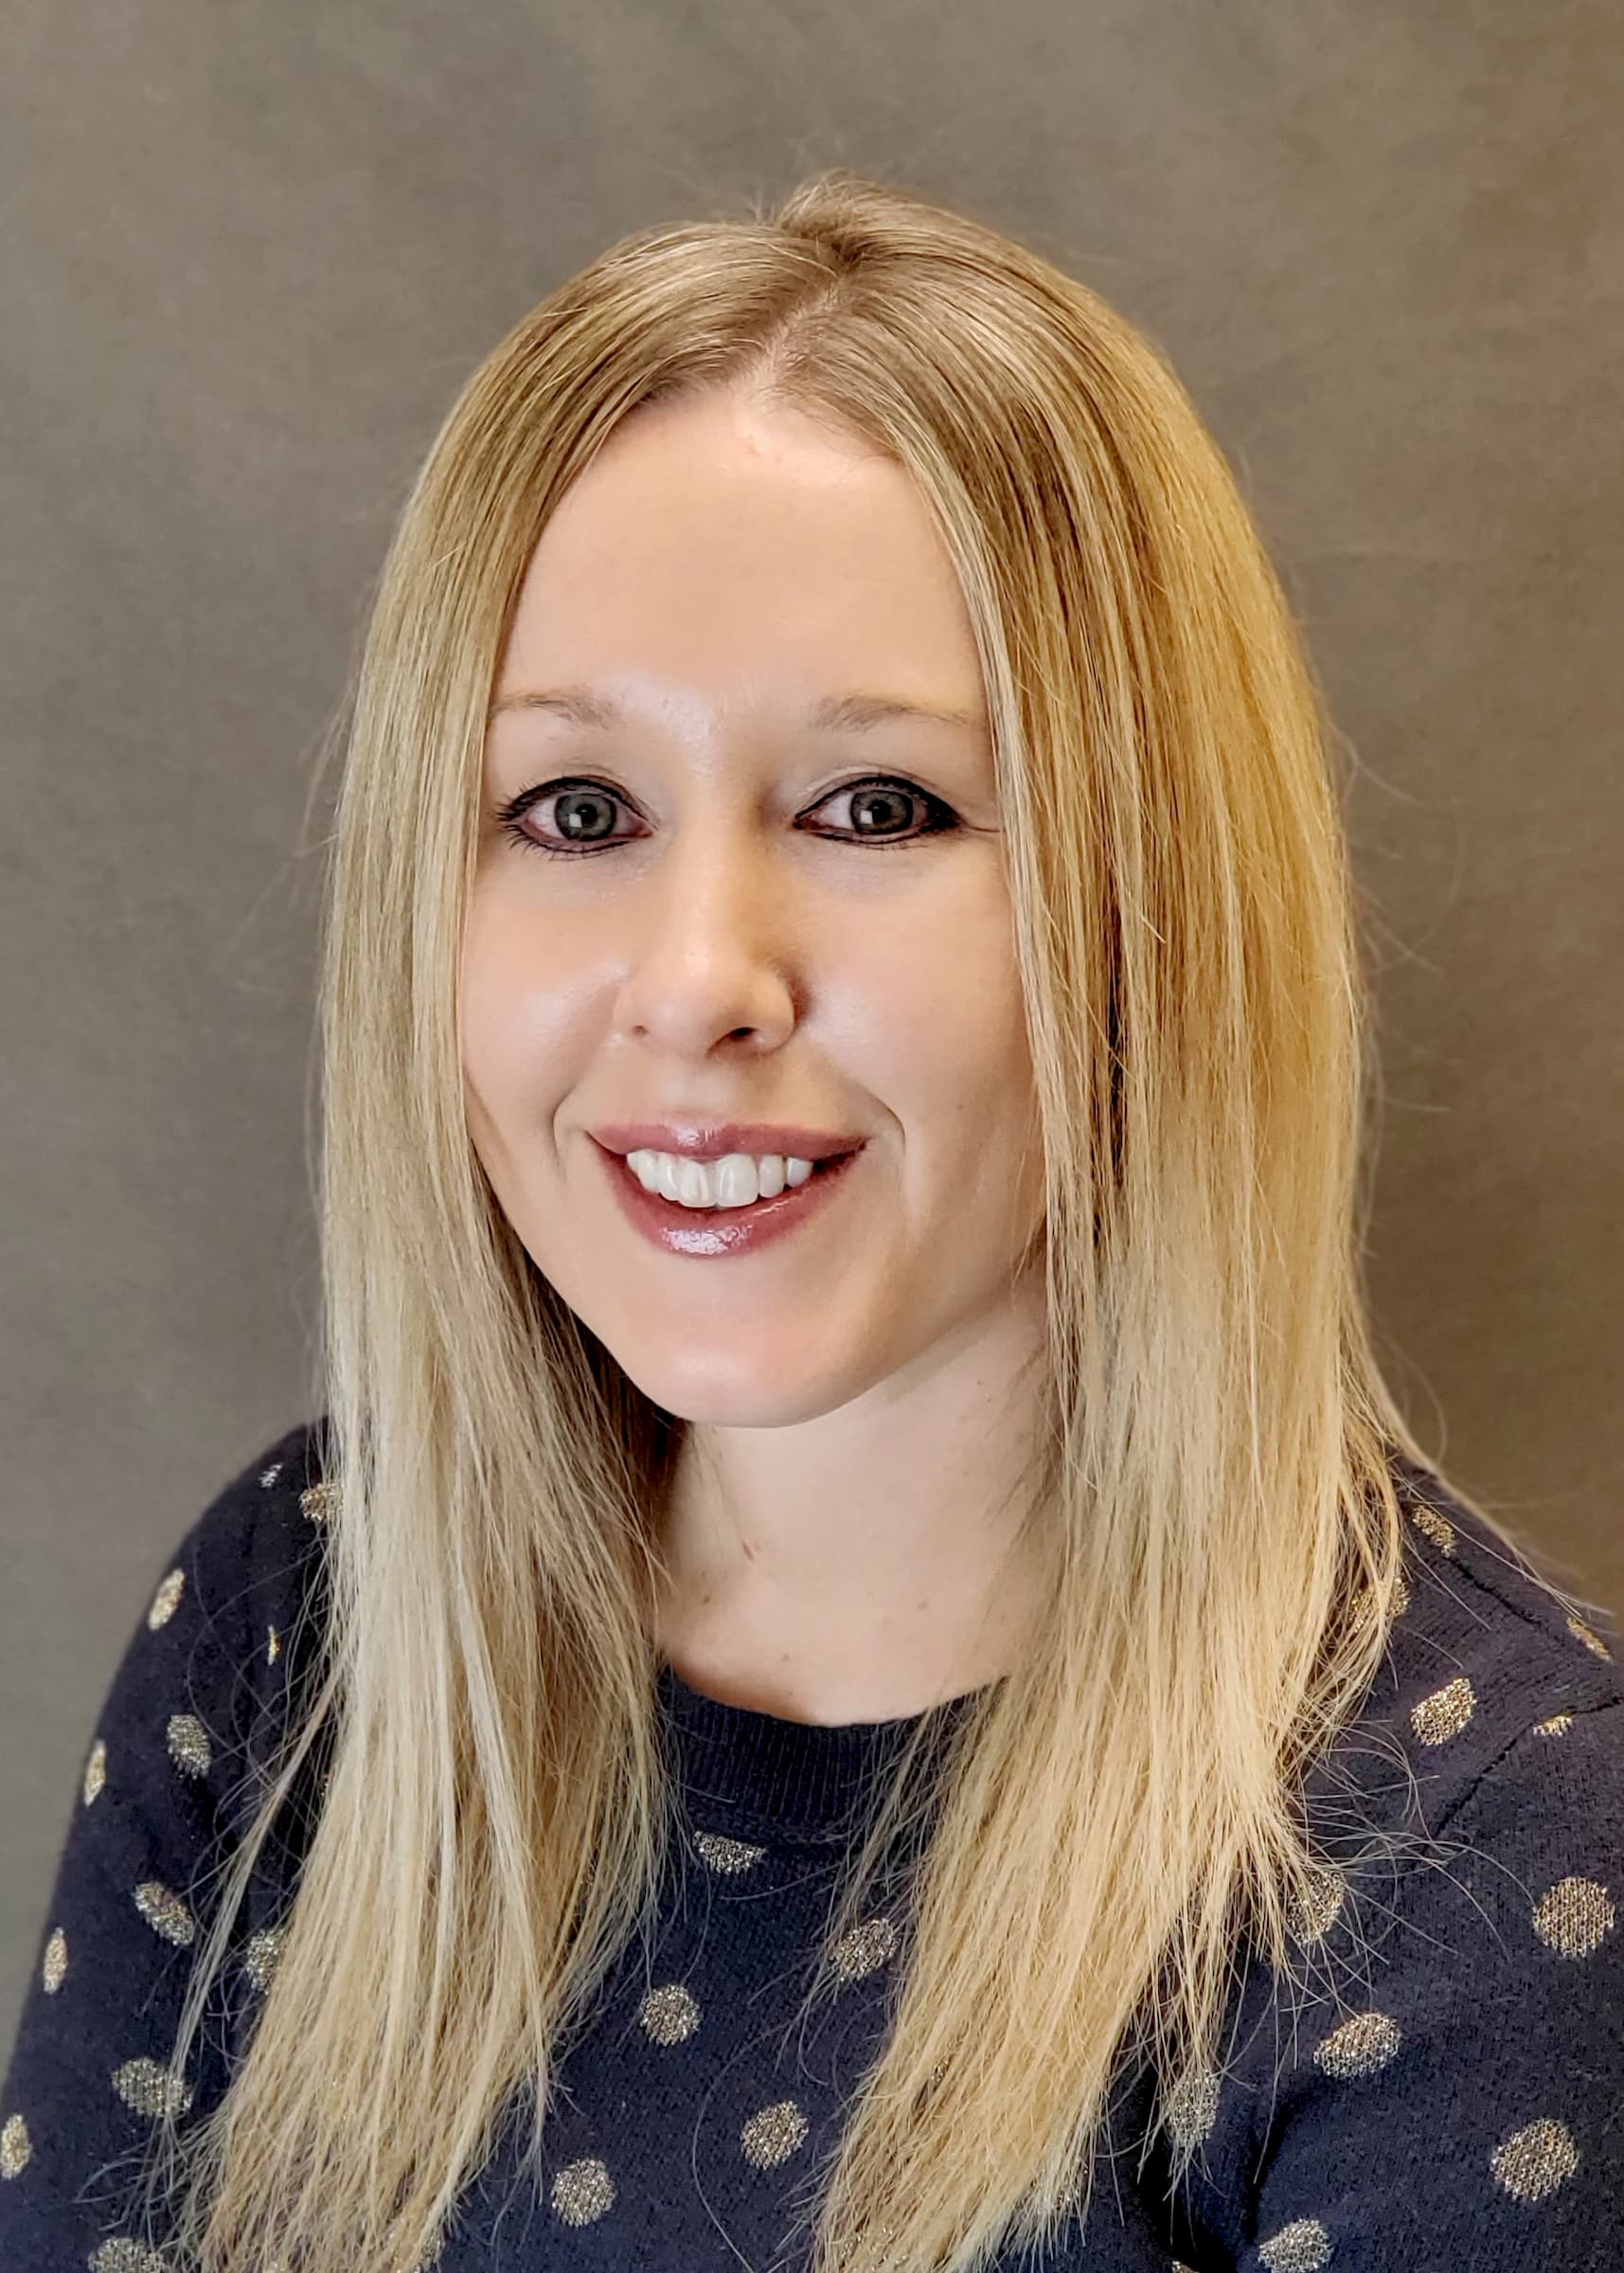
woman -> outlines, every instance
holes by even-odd
[[[1362,1011],[1347,876],[1314,691],[1283,600],[1222,458],[1156,351],[1089,292],[993,231],[841,171],[753,221],[650,231],[616,246],[531,313],[473,374],[435,443],[394,540],[356,689],[337,822],[323,1010],[325,1330],[317,1419],[253,1460],[188,1530],[118,1671],[99,1724],[1,2108],[0,2254],[8,2267],[444,2268],[1004,2266],[1348,2268],[1597,2267],[1622,2258],[1624,1697],[1609,1641],[1426,1462],[1378,1372],[1358,1288]]]

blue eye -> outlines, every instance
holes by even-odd
[[[597,814],[608,814],[613,805],[623,801],[607,784],[588,780],[565,779],[544,784],[526,792],[504,808],[498,817],[505,832],[519,844],[553,858],[569,858],[604,850],[616,840],[601,833],[594,834]],[[585,833],[562,844],[540,839],[522,824],[533,809],[550,798],[562,805],[569,799],[569,811],[579,814],[583,804],[586,815]]]
[[[524,791],[502,807],[495,815],[499,826],[516,844],[554,859],[572,859],[607,851],[634,838],[612,835],[614,806],[627,807],[622,794],[599,779],[573,777],[554,779]],[[884,814],[911,804],[923,808],[927,818],[906,834],[880,833],[859,829],[843,833],[819,829],[810,832],[835,842],[886,850],[914,845],[927,837],[958,828],[957,814],[940,798],[901,778],[874,776],[837,786],[809,810],[813,812],[840,797],[851,800],[852,813]],[[554,827],[564,834],[540,838],[526,825],[533,811],[547,801],[555,801]],[[568,837],[572,823],[567,814],[583,820],[580,833]]]

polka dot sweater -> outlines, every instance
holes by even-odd
[[[1141,2153],[1150,2099],[1119,2101],[1092,2200],[1039,2263],[1095,2273],[1620,2273],[1624,2253],[1624,1704],[1612,1628],[1565,1614],[1511,1551],[1428,1473],[1401,1465],[1409,1552],[1406,1596],[1386,1663],[1355,1726],[1313,1772],[1307,1798],[1323,1870],[1295,1925],[1301,1966],[1281,1977],[1240,1950],[1222,2066],[1174,2101],[1167,2127],[1197,2150],[1187,2181],[1169,2184],[1166,2129]],[[833,1949],[835,1991],[798,2027],[804,1963],[818,1948],[855,1796],[893,1757],[908,1722],[808,1727],[707,1698],[665,1668],[658,1704],[684,1788],[684,1827],[651,1942],[630,1950],[564,2065],[539,2186],[519,2177],[516,2120],[463,2196],[437,2264],[441,2273],[717,2273],[797,2264],[808,2179],[838,2139],[843,2109],[881,2043],[900,1955],[897,1913],[885,1900]],[[116,1669],[90,1742],[0,2102],[0,2267],[7,2273],[171,2273],[125,2222],[131,2155],[168,2100],[184,2117],[217,2103],[273,1977],[300,1853],[292,1833],[272,1841],[233,1942],[229,2014],[177,2079],[168,2066],[204,1903],[256,1799],[255,1767],[312,1643],[332,1488],[316,1468],[314,1429],[297,1428],[270,1447],[202,1512],[167,1562]]]

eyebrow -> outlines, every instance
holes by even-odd
[[[899,720],[920,720],[974,730],[981,723],[966,710],[861,692],[822,697],[809,707],[804,722],[814,730],[860,731]],[[605,728],[624,722],[626,714],[619,703],[586,689],[571,687],[557,689],[509,692],[491,702],[487,721],[514,710],[541,711],[587,727]]]

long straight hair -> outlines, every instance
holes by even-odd
[[[456,998],[489,701],[523,570],[567,486],[638,406],[733,385],[838,424],[903,466],[935,513],[972,614],[990,712],[1044,1157],[1045,1221],[1025,1262],[1044,1274],[1048,1351],[1024,1518],[1051,1582],[1022,1656],[933,1756],[895,2016],[804,2211],[813,2273],[956,2273],[1087,2207],[1112,2083],[1131,2044],[1151,2063],[1165,2133],[1222,2066],[1222,2021],[1240,1936],[1283,1968],[1326,1887],[1294,1794],[1367,1692],[1403,1581],[1394,1450],[1425,1461],[1378,1369],[1361,1281],[1367,1007],[1324,707],[1282,592],[1225,458],[1157,348],[1082,284],[990,227],[842,169],[811,178],[769,213],[645,230],[612,246],[527,313],[469,378],[429,450],[389,547],[345,719],[321,992],[323,1337],[317,1371],[332,1494],[325,1656],[199,1953],[174,2058],[179,2073],[258,1853],[319,1734],[332,1760],[275,1971],[224,2099],[183,2139],[159,2126],[173,2229],[205,2273],[394,2273],[429,2261],[511,2094],[527,2093],[534,2170],[561,2055],[609,1969],[649,1921],[677,1813],[655,1715],[657,1529],[684,1424],[641,1394],[531,1263],[483,1176],[465,1124]],[[854,1923],[897,1825],[922,1820],[911,1746],[840,1891],[829,1941]]]

